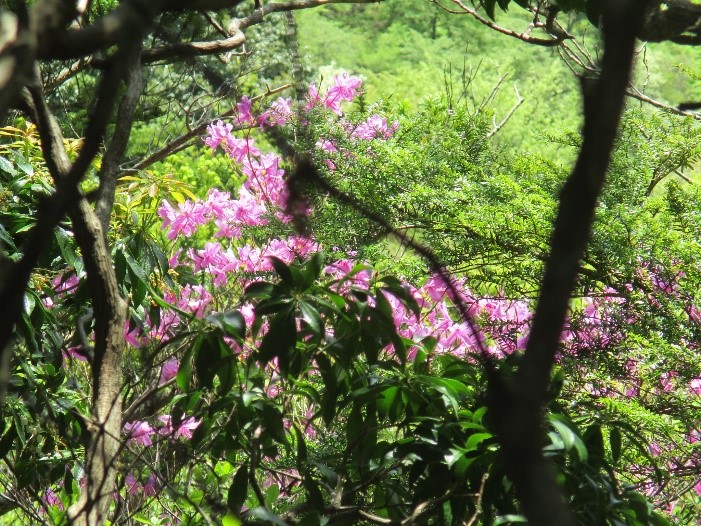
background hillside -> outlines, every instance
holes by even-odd
[[[500,122],[516,102],[515,88],[525,100],[497,136],[499,144],[549,155],[554,153],[555,148],[543,136],[578,129],[581,120],[578,82],[556,50],[527,44],[491,30],[468,16],[448,13],[430,2],[413,2],[409,10],[404,0],[391,0],[382,3],[367,5],[334,5],[324,9],[300,11],[296,13],[301,51],[312,71],[329,78],[335,70],[345,70],[364,76],[367,102],[389,96],[409,107],[415,107],[422,99],[446,93],[455,97],[468,96],[478,108],[502,79],[497,93],[487,106],[493,109],[495,119]],[[694,49],[664,43],[644,45],[637,73],[638,83],[649,96],[670,105],[701,98],[701,82],[691,82],[687,67],[693,72],[701,70],[701,60]],[[497,13],[497,22],[505,27],[524,32],[531,21],[521,9],[505,13]],[[573,15],[568,30],[576,34],[594,34],[583,15]],[[592,37],[585,40],[592,57],[596,55],[596,43]]]

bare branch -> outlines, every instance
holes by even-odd
[[[435,4],[448,13],[462,15],[469,15],[482,24],[498,32],[530,44],[547,47],[552,47],[560,45],[564,38],[570,38],[570,36],[565,34],[561,36],[546,39],[533,37],[525,33],[521,33],[501,26],[479,14],[477,10],[468,6],[460,0],[449,0],[459,8],[457,9],[449,9],[439,4],[437,0],[430,0]]]
[[[488,139],[495,135],[509,120],[513,115],[517,109],[521,106],[525,99],[521,96],[517,88],[514,86],[516,97],[516,102],[501,121],[498,123],[496,123],[496,117],[495,117],[493,129],[486,135],[487,140]]]
[[[199,143],[201,137],[205,132],[210,122],[205,122],[194,127],[187,132],[173,139],[166,145],[139,162],[131,168],[124,171],[125,175],[133,174],[150,166],[155,163],[163,160],[169,156],[182,150]],[[250,99],[255,102],[264,98],[281,92],[290,88],[291,84],[287,84],[273,89],[269,89],[263,94]],[[236,111],[234,108],[221,114],[213,120],[229,118],[236,115]],[[248,126],[236,128],[238,130],[249,128]]]

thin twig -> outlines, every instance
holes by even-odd
[[[494,136],[510,119],[518,108],[521,106],[525,99],[521,96],[516,86],[514,88],[516,95],[517,101],[502,120],[502,121],[497,124],[495,120],[493,129],[486,135],[487,140],[488,139]]]

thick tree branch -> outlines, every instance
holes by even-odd
[[[74,59],[86,57],[98,51],[105,50],[112,46],[125,42],[133,41],[136,35],[143,34],[150,26],[153,20],[162,10],[167,0],[126,0],[116,8],[92,25],[81,29],[70,29],[63,31],[59,40],[47,43],[47,39],[39,35],[39,57],[43,59]]]
[[[179,0],[168,5],[166,9],[172,11],[190,10],[203,11],[215,11],[232,7],[243,0]],[[382,2],[384,0],[294,0],[286,2],[281,2],[266,4],[256,11],[263,11],[271,5],[279,5],[284,7],[278,8],[273,7],[269,12],[276,11],[286,11],[292,9],[303,9],[323,5],[347,3],[348,4],[362,4]]]
[[[0,12],[0,119],[3,119],[7,110],[13,103],[17,95],[25,84],[27,80],[31,76],[36,49],[36,41],[33,34],[29,29],[29,16],[25,6],[21,4],[16,16],[6,12]]]
[[[236,31],[233,35],[225,39],[199,42],[181,42],[170,44],[147,50],[142,53],[142,63],[150,63],[176,57],[181,58],[188,57],[201,56],[225,53],[241,46],[245,43],[245,35],[240,31]]]
[[[623,106],[633,60],[635,39],[643,18],[639,2],[632,0],[606,3],[603,23],[604,53],[601,76],[592,86],[584,85],[584,115],[583,144],[575,167],[561,192],[559,209],[540,293],[526,350],[514,381],[490,382],[490,410],[502,449],[505,465],[529,522],[541,526],[559,526],[574,525],[574,520],[565,503],[551,469],[542,452],[544,437],[543,410],[546,403],[550,377],[570,300],[590,233],[598,197],[602,188]]]
[[[127,147],[133,122],[136,105],[143,89],[140,58],[138,48],[129,58],[129,67],[126,71],[126,87],[117,114],[115,126],[108,149],[103,156],[99,176],[99,184],[98,195],[95,210],[105,233],[108,231],[114,200],[117,180],[120,174],[119,166]]]

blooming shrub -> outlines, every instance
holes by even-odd
[[[384,163],[402,143],[404,129],[374,109],[359,118],[342,113],[362,87],[359,78],[340,74],[322,94],[313,85],[301,109],[281,97],[264,108],[244,97],[232,122],[212,122],[203,144],[230,159],[243,184],[226,192],[212,187],[201,197],[163,199],[157,209],[159,238],[139,232],[119,243],[114,260],[124,295],[130,299],[130,319],[123,331],[128,347],[125,359],[123,445],[115,513],[132,513],[145,521],[196,523],[206,514],[276,521],[322,523],[328,514],[350,513],[345,503],[365,503],[384,520],[405,521],[425,502],[426,520],[443,520],[448,509],[456,522],[468,522],[478,512],[485,525],[520,512],[498,460],[498,447],[485,408],[483,350],[504,372],[517,363],[527,341],[534,299],[509,285],[484,287],[457,276],[451,282],[476,326],[459,317],[449,285],[440,275],[402,279],[373,262],[370,251],[339,250],[294,231],[287,209],[286,159],[263,148],[258,134],[271,129],[303,137],[304,151],[328,168],[324,175],[343,178],[348,170]],[[601,516],[621,524],[665,522],[649,510],[648,501],[675,515],[695,502],[698,487],[698,420],[694,413],[701,390],[699,364],[683,354],[697,345],[698,310],[692,289],[693,267],[667,262],[652,252],[634,260],[636,269],[609,286],[593,281],[582,284],[563,331],[558,371],[552,380],[545,451],[557,468],[576,514],[585,524],[600,524]],[[47,370],[82,380],[90,359],[88,349],[77,350],[76,319],[83,319],[89,341],[92,320],[71,302],[85,293],[80,268],[57,257],[54,272],[38,297],[46,316],[68,316],[55,340],[67,359],[32,375],[43,381],[55,381]],[[80,490],[80,459],[53,453],[63,446],[56,440],[39,453],[51,463],[51,479],[40,479],[46,507],[57,510],[75,500]],[[87,396],[74,389],[49,407],[68,422]],[[513,189],[497,176],[483,184],[485,194],[501,202]],[[66,440],[78,440],[80,424],[62,424]],[[329,198],[317,195],[308,214],[318,213]],[[62,479],[61,507],[48,490]],[[12,421],[3,436],[19,435],[21,420]],[[460,129],[465,142],[474,130]],[[13,381],[32,376],[23,370]]]

